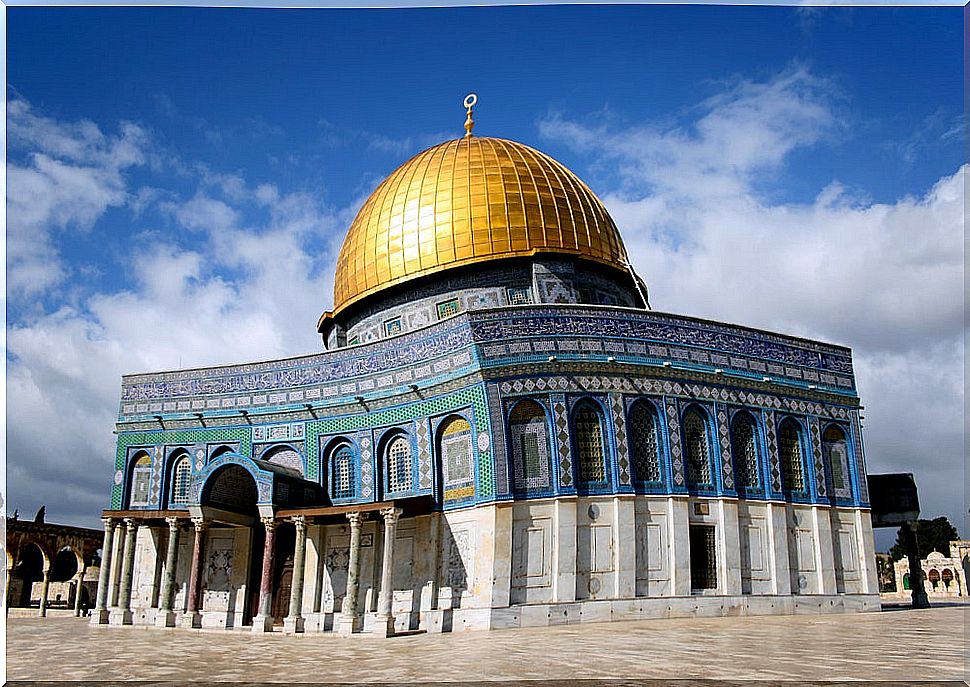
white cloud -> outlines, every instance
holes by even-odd
[[[123,205],[127,199],[123,175],[126,169],[145,162],[148,137],[143,128],[124,122],[116,135],[105,135],[95,123],[85,120],[66,124],[35,114],[28,103],[21,99],[14,99],[8,105],[7,127],[12,158],[7,163],[8,193],[7,209],[8,243],[7,261],[8,289],[12,296],[27,296],[39,294],[61,282],[68,272],[56,246],[56,233],[67,229],[88,230],[109,207]],[[16,157],[12,155],[24,151],[27,155]]]
[[[627,129],[569,121],[559,114],[541,123],[542,132],[592,154],[598,169],[618,168],[619,180],[602,196],[621,230],[635,268],[647,280],[654,308],[775,330],[848,345],[854,348],[857,378],[867,417],[865,436],[870,471],[914,471],[920,486],[925,513],[946,513],[956,525],[962,522],[962,492],[954,486],[963,470],[963,193],[967,166],[941,177],[929,190],[891,202],[875,203],[832,180],[810,203],[776,202],[761,192],[796,151],[837,138],[842,127],[837,91],[803,67],[794,67],[764,82],[740,81],[700,105],[694,122],[683,126],[636,125]]]

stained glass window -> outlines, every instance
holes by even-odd
[[[709,457],[710,453],[705,420],[698,410],[692,408],[683,415],[683,425],[684,443],[688,483],[692,485],[711,485],[711,470]]]
[[[386,336],[392,336],[402,332],[402,321],[400,317],[396,317],[384,322],[384,330]]]
[[[443,319],[459,312],[459,302],[457,298],[454,298],[437,304],[438,319]]]
[[[651,405],[641,400],[634,405],[629,417],[629,434],[635,478],[642,482],[657,482],[661,481],[659,458],[658,423],[656,414]]]
[[[836,496],[849,496],[848,451],[845,433],[834,425],[827,428],[822,439],[823,453],[829,466],[832,479],[832,485]]]
[[[795,420],[787,419],[782,423],[779,432],[779,448],[784,488],[785,492],[804,492],[804,482],[802,466],[802,456],[801,433]]]
[[[520,305],[532,303],[532,297],[530,288],[518,287],[511,287],[507,289],[509,305]]]
[[[354,474],[354,456],[352,448],[348,444],[343,444],[334,450],[331,457],[332,479],[332,498],[350,498],[355,495]]]
[[[176,463],[173,469],[173,479],[172,496],[171,500],[173,504],[188,504],[191,481],[191,464],[188,456],[182,456]]]
[[[537,402],[527,400],[516,404],[509,418],[509,436],[513,457],[514,487],[516,491],[538,490],[550,488],[550,459],[545,411]]]
[[[731,424],[731,442],[737,485],[742,488],[758,488],[760,484],[760,470],[756,436],[756,428],[753,418],[746,412],[737,412]]]
[[[578,482],[587,484],[606,481],[603,442],[603,433],[600,415],[589,403],[584,403],[575,410],[573,416],[576,448],[579,472]]]
[[[410,490],[412,485],[412,473],[411,446],[409,441],[404,436],[398,436],[389,443],[387,450],[388,491],[393,493]]]
[[[132,473],[132,488],[130,500],[130,505],[148,505],[149,501],[149,487],[151,476],[151,460],[147,454],[142,454],[135,463]]]

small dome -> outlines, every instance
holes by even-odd
[[[401,165],[371,194],[353,221],[338,256],[334,289],[334,314],[365,297],[392,285],[464,265],[490,260],[547,253],[570,255],[627,270],[627,256],[617,228],[599,198],[574,174],[554,159],[524,144],[497,138],[469,136],[430,147]]]

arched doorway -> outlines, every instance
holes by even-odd
[[[31,604],[33,583],[43,581],[43,571],[45,564],[45,555],[37,544],[28,541],[21,549],[12,574],[16,584],[11,585],[11,593],[10,605],[16,607],[29,607]]]

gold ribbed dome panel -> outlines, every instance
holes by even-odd
[[[334,312],[387,286],[459,266],[489,260],[540,253],[565,253],[626,269],[625,251],[614,222],[599,199],[577,176],[549,156],[523,144],[506,140],[472,136],[439,144],[416,155],[393,172],[368,198],[351,225],[337,260],[334,294]]]

